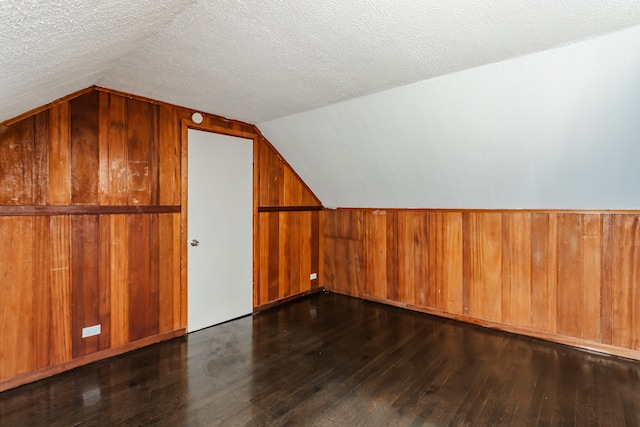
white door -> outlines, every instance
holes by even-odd
[[[253,295],[252,270],[253,152],[253,140],[189,129],[188,136],[188,333],[252,313]]]

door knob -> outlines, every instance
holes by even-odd
[[[195,239],[193,239],[192,241],[191,239],[190,245],[193,246],[199,246],[199,241]]]

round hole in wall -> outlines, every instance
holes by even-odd
[[[199,124],[203,122],[203,116],[202,114],[198,112],[194,112],[191,117],[192,121],[195,123]]]

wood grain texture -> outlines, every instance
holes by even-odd
[[[27,378],[34,369],[58,370],[78,360],[148,340],[156,335],[183,329],[186,323],[186,258],[183,244],[186,228],[186,209],[184,148],[186,126],[193,126],[188,109],[105,89],[90,88],[0,125],[0,223],[20,224],[19,230],[24,231],[24,250],[0,259],[0,271],[12,269],[11,264],[21,265],[10,274],[19,285],[0,300],[0,310],[20,310],[33,327],[26,336],[16,325],[3,336],[8,341],[30,336],[21,351],[11,355],[1,375]],[[322,287],[323,251],[321,203],[288,164],[253,125],[206,114],[203,126],[209,130],[254,138],[254,307],[289,299]],[[81,328],[100,323],[102,330],[101,336],[81,339]],[[0,235],[5,248],[17,237],[10,232]],[[257,213],[262,205],[268,213],[263,220]],[[319,274],[318,279],[309,279],[312,272]]]
[[[418,310],[570,344],[633,357],[640,344],[638,333],[640,329],[640,292],[636,290],[640,271],[640,245],[639,214],[583,211],[561,212],[554,211],[544,212],[491,211],[338,209],[325,211],[324,244],[324,287],[331,291]]]

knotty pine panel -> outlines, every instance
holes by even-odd
[[[583,347],[639,358],[640,342],[640,281],[640,214],[631,212],[549,211],[492,211],[339,209],[324,211],[324,287],[331,291],[375,300]]]

